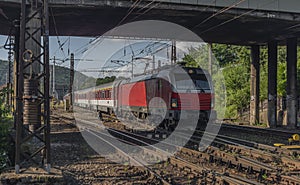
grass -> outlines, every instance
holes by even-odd
[[[255,125],[255,126],[266,127],[268,127],[268,124],[266,123],[258,123],[256,124]]]

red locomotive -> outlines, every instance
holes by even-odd
[[[110,114],[114,114],[120,117],[126,117],[134,115],[137,118],[146,120],[148,117],[156,118],[161,121],[160,127],[161,126],[168,129],[173,130],[180,119],[197,119],[202,122],[205,122],[216,119],[216,113],[213,109],[214,105],[214,96],[209,73],[203,69],[177,66],[163,66],[158,73],[138,76],[131,79],[116,80],[115,82],[87,89],[74,92],[74,104],[78,106],[88,108]]]

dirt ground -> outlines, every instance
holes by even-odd
[[[147,173],[144,169],[114,163],[100,156],[86,143],[78,129],[72,121],[62,120],[54,117],[51,122],[51,146],[52,174],[48,175],[44,173],[44,171],[38,168],[30,168],[26,171],[18,175],[15,174],[13,169],[9,169],[0,175],[0,185],[7,185],[14,184],[18,185],[37,184],[52,184],[56,185],[61,184],[71,185],[82,184],[91,184],[95,185],[98,184],[153,184],[155,182]]]

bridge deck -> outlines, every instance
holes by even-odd
[[[50,11],[51,15],[50,24],[50,35],[94,36],[100,35],[117,26],[126,15],[126,18],[120,23],[122,24],[133,21],[149,19],[169,21],[183,26],[191,30],[200,36],[204,40],[208,42],[243,44],[263,44],[269,40],[275,39],[284,41],[287,37],[300,37],[300,0],[193,0],[156,0],[155,2],[148,0],[144,0],[134,6],[133,11],[127,16],[129,8],[133,6],[135,1],[123,0],[50,0]],[[0,0],[0,34],[9,34],[11,21],[19,18],[20,12],[20,4],[21,0]],[[221,11],[225,7],[233,7],[221,13],[215,13]],[[58,29],[56,34],[55,27]],[[204,22],[208,18],[210,19]]]

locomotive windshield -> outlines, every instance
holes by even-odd
[[[208,81],[205,75],[203,74],[197,74],[189,75],[189,77],[185,74],[175,74],[174,77],[175,77],[176,87],[179,90],[191,90],[195,88],[197,90],[205,91],[206,92],[210,91],[210,86]],[[192,83],[193,81],[193,85]]]

